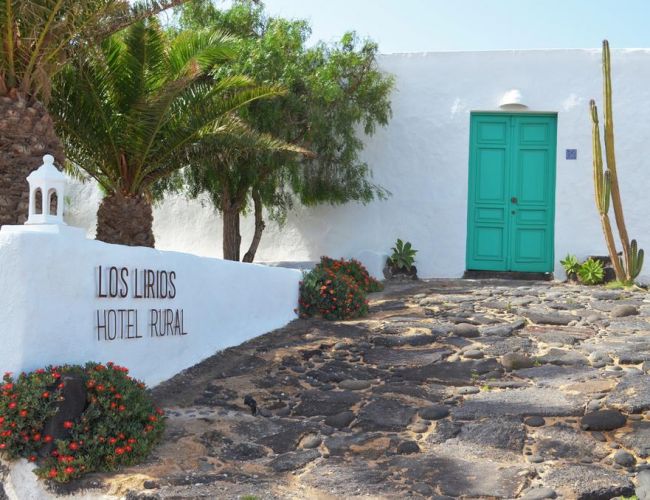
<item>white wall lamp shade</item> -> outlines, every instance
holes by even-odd
[[[64,189],[66,177],[54,165],[54,157],[48,154],[43,156],[43,164],[36,170],[30,173],[27,178],[30,194],[28,219],[25,223],[30,225],[37,224],[64,224],[63,217]],[[40,208],[38,203],[40,200]]]
[[[522,103],[522,95],[519,89],[512,89],[504,93],[499,102],[499,109],[510,110],[526,109],[529,107]]]

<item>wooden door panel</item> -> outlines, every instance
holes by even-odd
[[[556,116],[495,113],[474,113],[471,118],[468,204],[467,269],[502,271],[550,272],[553,268],[556,135]]]

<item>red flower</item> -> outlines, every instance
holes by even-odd
[[[71,442],[68,446],[69,449],[73,451],[74,451],[78,450],[79,446],[76,442]]]
[[[44,392],[43,392],[41,396],[42,396],[42,398],[46,399],[50,397],[50,393],[46,391]]]
[[[4,416],[0,416],[0,424],[2,424],[4,422],[5,418]]]
[[[130,444],[132,444],[136,443],[137,440],[135,438],[131,438],[126,441]]]
[[[29,456],[28,460],[31,462],[36,462],[37,458],[35,455],[30,455],[32,456]]]
[[[69,421],[65,421],[63,424],[63,427],[66,429],[72,429],[74,425],[73,422]]]
[[[149,415],[148,420],[152,422],[155,422],[159,419],[154,415]]]
[[[100,384],[96,386],[96,388],[98,392],[102,392],[105,388],[104,385]]]
[[[41,440],[41,434],[37,433],[33,435],[33,440],[37,442]]]
[[[54,379],[58,379],[62,376],[59,373],[55,372],[54,372],[51,374]]]
[[[126,406],[122,405],[121,404],[118,408],[119,411],[121,412],[126,410]]]
[[[126,452],[130,452],[132,451],[132,447],[130,445],[126,445],[124,448],[124,449]]]
[[[11,383],[7,383],[3,385],[3,389],[7,391],[11,391],[13,389],[14,385]]]
[[[74,467],[69,466],[65,468],[65,473],[68,474],[73,474],[75,471]]]
[[[23,409],[24,410],[20,410],[19,415],[22,417],[26,417],[28,413],[27,410]]]
[[[50,435],[45,435],[43,439],[44,442],[47,443],[51,442],[53,439],[54,438]]]
[[[108,442],[110,443],[108,444],[114,445],[117,441],[117,439],[113,437],[111,437],[112,438],[109,438]]]
[[[15,402],[10,402],[8,406],[10,410],[11,409],[15,409],[17,405]]]
[[[115,448],[115,453],[118,455],[120,455],[124,454],[125,451],[124,448],[118,447]]]
[[[1,450],[6,448],[6,444],[4,443],[0,443],[0,450]]]

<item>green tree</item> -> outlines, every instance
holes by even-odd
[[[111,243],[144,246],[154,246],[151,188],[155,182],[173,173],[202,152],[198,144],[203,134],[217,135],[230,129],[234,111],[252,101],[281,93],[280,87],[255,85],[250,78],[234,74],[212,79],[207,74],[234,57],[235,44],[233,39],[219,31],[211,30],[185,31],[170,39],[155,19],[135,23],[124,31],[109,38],[91,55],[68,66],[57,82],[52,108],[69,157],[73,164],[97,181],[105,194],[98,211],[97,239]]]
[[[353,33],[348,33],[336,44],[320,43],[311,48],[306,45],[311,30],[307,21],[293,21],[265,16],[263,5],[247,0],[237,0],[229,10],[219,10],[208,0],[195,0],[183,5],[179,24],[188,30],[207,26],[227,31],[239,36],[237,60],[220,68],[221,74],[244,73],[265,84],[282,84],[288,92],[278,99],[254,103],[240,113],[240,118],[260,133],[271,135],[284,144],[292,144],[314,154],[299,154],[288,148],[258,148],[255,142],[247,142],[248,150],[238,141],[220,143],[221,152],[234,148],[236,154],[212,154],[193,163],[184,173],[189,194],[195,196],[205,191],[223,217],[223,257],[239,261],[241,241],[239,226],[240,215],[252,209],[255,215],[255,233],[250,247],[244,256],[244,261],[252,261],[265,225],[262,215],[264,206],[272,218],[281,223],[294,202],[310,205],[321,203],[341,204],[351,201],[367,202],[387,195],[384,190],[372,182],[368,165],[358,159],[363,146],[362,133],[371,135],[378,125],[386,125],[391,115],[389,96],[393,87],[393,78],[379,72],[376,62],[377,45],[370,41],[362,41]]]
[[[28,195],[27,175],[41,163],[43,154],[52,153],[60,165],[64,162],[64,152],[46,105],[50,95],[52,80],[71,56],[85,50],[99,40],[137,20],[154,15],[164,9],[181,4],[184,0],[138,1],[132,5],[127,0],[0,0],[0,132],[0,225],[23,223],[27,215]]]

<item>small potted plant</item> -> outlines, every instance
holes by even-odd
[[[417,279],[417,269],[414,263],[417,250],[413,249],[410,242],[404,243],[401,239],[397,239],[396,245],[392,249],[393,253],[387,260],[383,272],[386,279],[399,277],[413,279]]]

